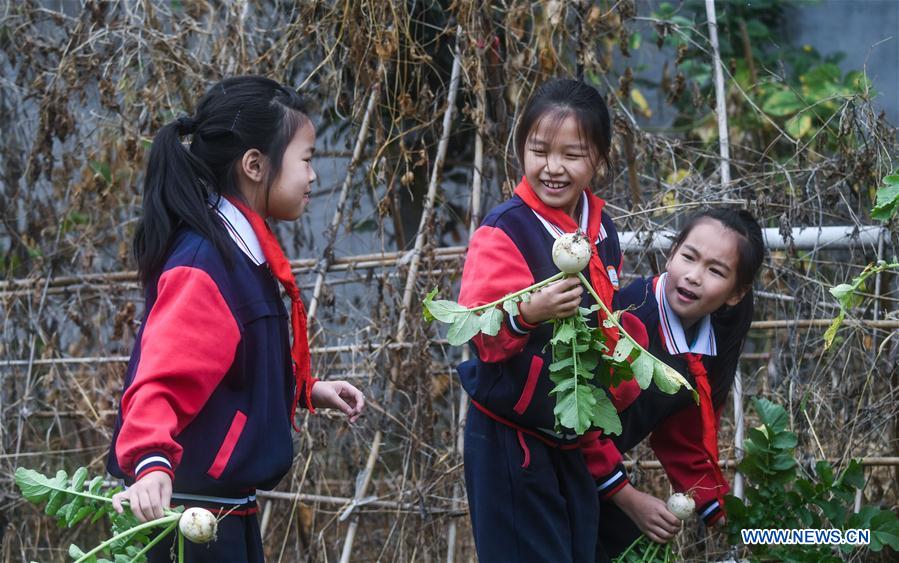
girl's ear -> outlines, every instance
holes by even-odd
[[[736,289],[726,301],[725,304],[729,306],[734,306],[741,302],[747,293],[749,289],[748,285],[747,287]]]
[[[265,156],[259,150],[254,148],[246,151],[240,161],[239,168],[239,172],[249,180],[255,183],[262,182],[265,174]]]

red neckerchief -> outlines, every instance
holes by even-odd
[[[699,404],[702,430],[702,446],[714,468],[714,473],[719,485],[726,483],[719,465],[719,453],[717,439],[717,420],[714,410],[708,373],[702,361],[702,355],[688,352],[681,354],[686,361],[689,372],[694,378],[700,400]],[[656,276],[653,280],[653,294],[660,276]],[[659,332],[663,342],[665,341],[665,336],[659,325]]]
[[[597,249],[597,243],[602,223],[602,210],[605,204],[604,200],[594,195],[589,189],[585,191],[588,204],[588,229],[586,234],[591,246],[591,256],[589,264],[589,271],[591,284],[605,305],[611,310],[614,290],[605,267],[600,258]],[[579,225],[571,216],[561,209],[548,206],[538,197],[525,177],[521,181],[514,191],[531,209],[567,233],[579,230]],[[602,328],[608,340],[606,344],[610,351],[614,349],[618,339],[618,330],[614,328]]]
[[[296,421],[296,413],[301,391],[305,389],[306,406],[310,412],[315,413],[311,399],[312,385],[318,380],[311,375],[311,358],[307,333],[307,314],[289,263],[275,236],[265,221],[257,213],[235,198],[226,197],[243,214],[250,224],[259,242],[271,272],[280,283],[291,300],[291,320],[293,335],[291,353],[294,363],[294,373],[296,385],[291,412],[291,421],[294,429],[299,431]]]
[[[689,371],[693,375],[700,399],[699,409],[700,407],[702,430],[702,445],[713,465],[716,478],[719,484],[725,483],[719,464],[719,455],[717,439],[717,424],[712,401],[711,390],[707,371],[702,361],[702,354],[686,353],[682,355],[686,359]]]

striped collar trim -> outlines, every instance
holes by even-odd
[[[266,263],[265,256],[258,239],[246,217],[233,204],[223,197],[215,196],[210,198],[210,202],[223,222],[230,236],[238,246],[257,266]]]
[[[664,273],[657,278],[655,286],[655,296],[658,306],[661,333],[668,353],[674,355],[689,353],[699,354],[707,356],[717,356],[716,341],[712,326],[710,315],[706,315],[701,321],[694,341],[692,345],[688,345],[684,329],[679,317],[673,310],[667,300],[665,289],[668,277],[668,273]]]
[[[586,192],[582,192],[581,201],[581,214],[579,228],[582,233],[587,233],[589,222],[589,204]],[[555,239],[559,238],[565,232],[560,228],[549,221],[535,210],[531,210],[540,221],[549,234]],[[608,236],[604,227],[601,223],[597,243],[601,242]]]

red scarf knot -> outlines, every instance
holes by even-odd
[[[301,392],[305,391],[306,406],[311,413],[315,412],[311,399],[312,388],[317,379],[311,375],[311,358],[307,333],[307,317],[305,307],[300,296],[300,292],[292,272],[290,264],[272,231],[260,215],[235,198],[228,197],[227,199],[243,214],[250,224],[261,246],[269,268],[273,275],[280,283],[291,300],[291,323],[293,335],[291,354],[294,364],[293,368],[296,388],[294,394],[291,411],[291,422],[294,429],[300,431],[295,418]]]

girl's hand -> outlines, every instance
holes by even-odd
[[[550,319],[568,317],[574,315],[578,309],[584,289],[578,277],[568,277],[552,283],[532,293],[530,301],[519,303],[519,312],[525,322],[534,325]]]
[[[336,408],[346,414],[350,422],[355,422],[361,414],[365,402],[363,394],[356,388],[345,381],[319,381],[314,382],[311,393],[312,406],[316,408]]]
[[[610,498],[634,521],[643,533],[651,540],[657,543],[668,543],[681,528],[681,521],[668,510],[665,502],[651,495],[639,491],[629,484]]]
[[[164,509],[169,509],[172,493],[172,480],[168,473],[161,471],[154,471],[147,474],[126,490],[113,495],[112,502],[114,509],[120,514],[124,512],[123,501],[127,501],[134,516],[141,522],[145,522],[164,517]]]

